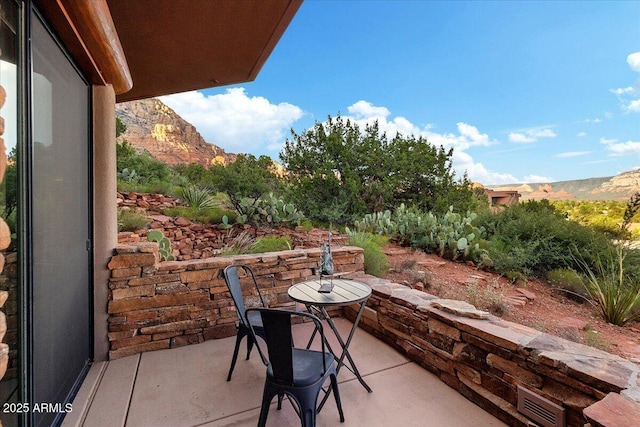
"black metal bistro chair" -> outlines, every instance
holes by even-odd
[[[224,269],[223,273],[226,284],[231,295],[237,312],[238,320],[236,341],[231,365],[228,374],[227,381],[230,381],[237,359],[240,345],[243,338],[247,336],[247,353],[246,360],[249,360],[251,351],[255,342],[255,335],[264,338],[264,331],[261,320],[260,315],[256,313],[251,314],[254,334],[251,333],[247,319],[245,314],[246,310],[240,280],[239,271],[243,270],[247,277],[251,277],[260,303],[262,307],[266,307],[258,286],[253,270],[248,266],[241,264],[235,264],[229,266]]]
[[[278,396],[278,409],[281,409],[282,399],[285,394],[297,404],[296,410],[301,419],[303,427],[312,427],[316,426],[317,403],[318,397],[325,381],[329,378],[338,409],[341,423],[345,421],[338,388],[334,355],[325,350],[324,332],[319,318],[309,313],[289,311],[265,308],[253,308],[246,311],[252,331],[257,332],[253,314],[260,315],[269,357],[267,359],[258,345],[258,350],[263,361],[267,367],[267,372],[258,426],[265,426],[270,404],[274,396]],[[322,351],[318,351],[295,347],[293,341],[291,322],[293,316],[303,316],[312,319],[315,325],[315,331],[320,333],[322,345]]]

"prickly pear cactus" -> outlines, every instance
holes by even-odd
[[[159,253],[161,260],[166,261],[171,261],[176,260],[172,253],[171,244],[169,240],[161,231],[157,230],[152,230],[147,233],[147,240],[151,242],[157,242],[159,245]]]

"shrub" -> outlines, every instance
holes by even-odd
[[[383,277],[387,272],[389,268],[389,263],[387,257],[370,233],[351,232],[349,235],[349,245],[360,247],[364,249],[364,268],[366,273],[378,277]]]
[[[584,329],[585,333],[585,344],[592,347],[608,352],[611,348],[611,344],[606,340],[599,335],[598,331],[592,329],[590,325],[586,325]]]
[[[250,253],[263,253],[280,251],[289,250],[292,248],[292,244],[291,240],[289,236],[282,236],[278,237],[263,237],[256,239],[249,249]]]
[[[583,303],[588,295],[582,278],[575,270],[567,269],[555,269],[550,271],[546,275],[547,279],[553,287],[559,289],[567,294],[570,298]]]
[[[592,229],[566,219],[566,216],[547,201],[530,201],[509,207],[495,214],[487,213],[480,214],[473,224],[485,228],[489,242],[488,252],[495,270],[502,273],[508,271],[519,271],[526,275],[539,274],[558,268],[578,268],[570,248],[579,248],[579,254],[589,265],[593,265],[595,258],[610,245],[607,236]]]
[[[213,208],[204,209],[196,213],[194,220],[204,224],[220,224],[224,222],[223,220],[226,215],[227,224],[232,224],[236,222],[237,214],[236,212],[218,207]]]
[[[509,306],[504,299],[504,295],[491,284],[487,284],[484,288],[479,289],[476,283],[468,283],[467,285],[466,292],[470,303],[479,309],[487,310],[496,315],[503,315],[509,310]]]
[[[610,323],[621,326],[626,323],[640,318],[640,283],[632,279],[626,274],[624,269],[626,253],[625,249],[621,247],[614,247],[604,254],[600,254],[600,256],[596,261],[595,267],[591,267],[584,259],[576,256],[576,260],[581,266],[586,276],[585,290],[593,302],[599,309],[605,320]]]
[[[147,227],[150,222],[142,213],[135,211],[127,210],[123,209],[118,211],[117,219],[118,225],[118,231],[134,231],[142,229]]]

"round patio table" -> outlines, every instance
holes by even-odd
[[[371,288],[366,284],[355,280],[329,277],[330,278],[312,279],[295,284],[288,289],[288,295],[294,301],[304,304],[310,313],[318,313],[320,318],[326,321],[334,333],[342,349],[340,356],[333,350],[325,338],[325,343],[337,361],[336,372],[338,373],[343,365],[354,374],[358,380],[369,393],[373,391],[366,383],[360,374],[349,352],[349,346],[365,307],[366,303],[372,292]],[[331,306],[346,306],[358,303],[359,308],[348,337],[345,342],[341,336],[335,324],[325,309]],[[328,284],[334,285],[329,293],[318,291],[322,285]],[[318,408],[320,410],[327,398],[329,393],[327,393]],[[315,336],[315,331],[309,341],[307,348],[310,346]]]

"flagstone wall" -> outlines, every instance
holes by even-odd
[[[290,286],[312,276],[320,263],[320,248],[294,250],[261,254],[217,257],[185,261],[158,262],[158,243],[144,242],[139,244],[118,246],[108,266],[111,271],[108,311],[108,336],[110,343],[110,359],[148,351],[177,347],[235,335],[237,317],[235,308],[222,276],[222,271],[226,266],[236,263],[248,264],[254,271],[265,302],[271,307],[294,307],[294,303],[288,297],[287,291]],[[346,246],[332,249],[335,272],[362,272],[364,268],[364,257],[362,248]],[[247,305],[251,305],[253,295],[251,287],[246,288]]]
[[[591,427],[640,426],[640,366],[620,357],[494,317],[458,301],[442,300],[427,293],[369,276],[354,277],[369,284],[373,291],[359,326],[392,346],[412,360],[438,376],[441,380],[475,403],[511,426],[529,426],[529,420],[517,411],[517,387],[523,387],[565,408],[567,426]],[[355,317],[355,309],[349,308],[344,311],[345,316],[351,319]]]

